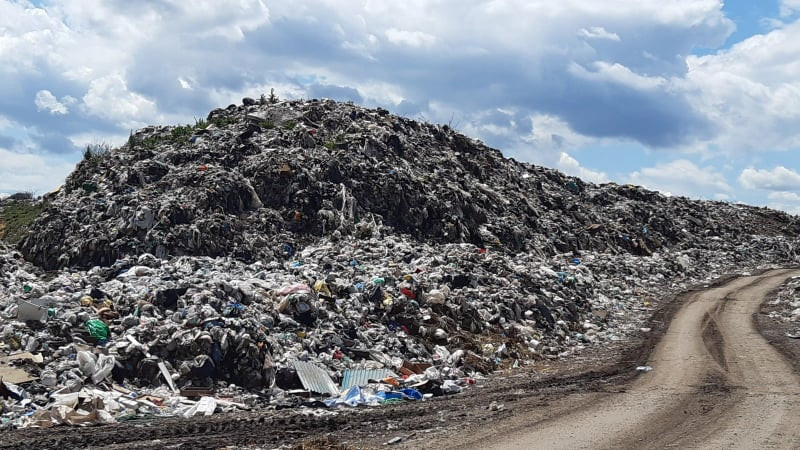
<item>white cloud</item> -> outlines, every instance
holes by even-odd
[[[137,128],[147,124],[149,121],[157,121],[157,110],[155,102],[137,93],[129,91],[124,78],[119,74],[115,74],[96,79],[89,84],[89,88],[83,99],[83,104],[87,112],[92,115],[113,120],[124,128]]]
[[[581,147],[590,141],[591,139],[576,132],[570,128],[569,124],[556,116],[545,114],[536,114],[530,117],[532,124],[533,130],[528,140],[537,151],[556,151],[559,156],[565,150]]]
[[[797,75],[800,71],[800,22],[795,22],[781,29],[751,37],[735,45],[731,49],[704,56],[690,56],[686,59],[689,70],[685,79],[675,81],[685,92],[686,97],[694,108],[714,123],[716,128],[711,136],[698,141],[701,147],[718,152],[734,152],[738,153],[795,149],[800,146],[800,133],[796,132],[796,124],[800,117],[800,79]]]
[[[354,88],[365,98],[381,104],[399,104],[403,99],[402,92],[402,88],[392,83],[376,81],[368,82],[370,81],[362,82],[356,81],[347,83]],[[346,84],[344,80],[339,79],[336,84]]]
[[[0,72],[4,72],[18,75],[36,71],[37,62],[42,59],[46,60],[50,58],[55,49],[54,42],[63,39],[69,32],[68,28],[56,18],[51,17],[42,9],[30,8],[27,3],[2,1],[0,5],[0,17],[2,17],[3,31],[0,35],[0,59],[3,63],[0,67]]]
[[[589,27],[580,29],[578,33],[579,35],[588,39],[598,39],[614,41],[620,41],[620,37],[616,33],[608,32],[605,28],[601,27]]]
[[[175,10],[174,17],[180,18],[180,24],[186,27],[183,31],[197,34],[201,37],[222,37],[231,41],[242,41],[247,33],[267,24],[270,19],[270,13],[265,1],[261,0],[239,0],[235,1],[199,0],[188,2],[177,0],[169,1]]]
[[[435,36],[421,31],[413,31],[401,30],[394,28],[389,28],[385,33],[388,40],[392,43],[398,45],[406,45],[412,47],[424,47],[431,46],[436,40]]]
[[[69,111],[66,105],[58,101],[58,100],[49,90],[41,90],[36,93],[34,101],[39,111],[46,110],[53,114],[64,115],[68,113]]]
[[[0,160],[4,162],[0,166],[0,192],[12,193],[22,191],[29,191],[39,194],[46,193],[59,185],[74,168],[74,163],[53,160],[53,158],[35,154],[13,152],[0,147]]]
[[[712,167],[699,167],[690,161],[683,159],[679,159],[667,163],[659,164],[653,167],[644,168],[629,175],[628,182],[664,192],[682,196],[712,198],[721,194],[731,193],[733,189],[728,183],[725,177]]]
[[[778,192],[773,192],[768,195],[768,198],[772,200],[780,200],[784,201],[793,202],[800,204],[800,194],[793,192],[780,191]]]
[[[606,81],[616,83],[636,89],[641,90],[649,90],[663,87],[667,84],[667,80],[662,77],[652,77],[640,75],[634,72],[629,68],[623,65],[616,63],[610,63],[602,61],[595,61],[591,65],[596,71],[590,71],[576,63],[571,64],[569,68],[570,73],[585,79],[596,81]]]
[[[182,77],[178,77],[178,82],[182,89],[190,90],[194,90],[191,82],[186,79]]]
[[[465,118],[466,122],[461,129],[466,134],[488,140],[502,139],[511,142],[518,142],[517,146],[502,148],[504,154],[543,166],[555,168],[569,175],[576,176],[584,180],[596,183],[607,183],[610,179],[607,173],[582,166],[577,159],[566,152],[572,149],[579,148],[591,142],[611,143],[610,140],[593,140],[577,133],[564,121],[554,116],[539,114],[532,115],[522,114],[512,108],[497,108],[493,110],[483,111]],[[456,116],[455,121],[461,122],[462,118]],[[439,117],[443,117],[446,110],[439,113]]]
[[[790,16],[799,10],[800,10],[800,0],[782,0],[780,7],[780,13],[782,17],[786,17]]]
[[[77,148],[83,149],[88,145],[94,145],[99,144],[108,145],[113,148],[123,145],[130,135],[122,134],[111,134],[94,131],[88,131],[68,136],[69,141]]]
[[[780,191],[770,193],[768,197],[770,201],[768,206],[775,209],[786,211],[792,214],[800,215],[800,195],[794,192],[784,192]]]
[[[595,183],[603,183],[609,181],[609,179],[606,173],[589,169],[581,166],[577,160],[563,151],[560,155],[556,168],[567,174],[579,177],[583,180],[589,181]]]
[[[295,98],[307,98],[307,91],[293,83],[249,83],[244,85],[237,89],[232,89],[220,87],[210,88],[207,94],[211,102],[216,105],[226,105],[240,101],[243,97],[263,94],[268,95],[271,89],[274,89],[275,93],[280,99]]]
[[[508,0],[379,2],[359,0],[300,0],[289,2],[243,0],[131,2],[119,0],[47,1],[47,8],[36,8],[29,1],[0,1],[3,31],[0,35],[0,115],[7,115],[28,130],[47,129],[47,133],[75,143],[102,139],[149,123],[184,123],[210,110],[275,88],[280,98],[309,96],[319,84],[340,88],[337,92],[361,97],[367,106],[411,104],[410,110],[436,122],[461,121],[460,129],[522,159],[600,180],[613,164],[593,171],[579,165],[580,151],[617,142],[662,148],[664,152],[747,155],[776,150],[796,151],[800,146],[797,125],[800,113],[800,24],[787,19],[780,29],[745,40],[730,49],[702,56],[685,57],[694,49],[721,46],[734,27],[724,15],[721,0],[604,0]],[[636,171],[633,178],[679,193],[738,199],[719,171],[680,161]],[[706,181],[673,182],[657,173],[682,165]],[[797,11],[800,0],[783,0],[784,9]],[[22,101],[10,103],[18,91]],[[50,114],[29,114],[37,108]],[[69,112],[69,121],[55,117]]]
[[[782,166],[778,166],[771,170],[764,170],[749,168],[743,170],[739,177],[739,181],[745,188],[752,189],[758,189],[774,191],[779,191],[800,190],[800,173]]]

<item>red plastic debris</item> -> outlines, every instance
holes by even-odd
[[[411,299],[416,299],[416,295],[414,292],[407,288],[402,288],[401,287],[400,292],[408,298]]]

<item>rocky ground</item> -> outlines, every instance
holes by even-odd
[[[615,378],[636,374],[630,367],[657,334],[659,311],[668,311],[676,294],[728,274],[799,264],[798,219],[769,209],[668,197],[633,186],[595,185],[546,169],[503,158],[500,152],[448,129],[346,104],[317,100],[261,104],[248,98],[190,126],[144,128],[118,150],[91,149],[61,190],[41,200],[43,211],[16,248],[0,244],[0,370],[4,375],[2,429],[1,446],[41,440],[43,446],[210,444],[285,446],[328,433],[338,442],[375,446],[374,425],[422,446],[427,434],[497,419],[519,400],[526,408],[586,384],[600,388]],[[80,434],[54,425],[115,423]],[[344,388],[343,381],[361,376],[360,388]],[[253,427],[276,432],[254,438]],[[380,405],[350,408],[345,403]]]

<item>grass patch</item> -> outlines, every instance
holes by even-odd
[[[197,129],[206,129],[210,123],[206,120],[201,118],[199,119],[195,118],[195,124],[194,128]]]
[[[156,149],[163,140],[160,136],[156,135],[149,136],[145,138],[142,138],[137,135],[131,134],[128,141],[128,144],[131,149],[141,149],[152,150]]]
[[[87,161],[91,163],[96,163],[103,159],[111,150],[110,145],[106,143],[93,143],[86,146],[83,153],[83,160]]]
[[[237,123],[238,121],[235,117],[221,116],[215,116],[209,121],[214,125],[219,128],[223,128],[229,125]]]
[[[170,138],[172,142],[179,144],[184,144],[188,142],[193,133],[193,127],[186,125],[188,126],[177,126],[172,129],[170,133]]]
[[[327,141],[323,144],[326,148],[330,150],[334,150],[338,145],[344,144],[344,135],[340,133],[336,135],[333,139]]]
[[[12,201],[0,207],[0,238],[11,244],[15,244],[22,240],[26,235],[31,224],[43,211],[45,207],[44,202],[38,202],[34,203],[21,201],[22,202]]]

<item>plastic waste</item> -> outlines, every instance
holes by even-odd
[[[93,383],[96,384],[109,377],[115,365],[115,357],[111,355],[100,354],[97,359],[94,368],[92,375],[91,375]]]
[[[91,353],[87,351],[81,351],[77,353],[77,358],[78,366],[82,374],[86,377],[90,377],[95,373],[96,367],[96,360],[95,356]]]
[[[96,319],[92,319],[87,321],[85,325],[91,337],[92,337],[101,341],[109,339],[110,332],[109,328],[103,321]]]
[[[456,381],[452,380],[444,380],[441,387],[443,393],[450,395],[460,393],[463,389]]]
[[[183,414],[200,396],[213,397],[222,410],[224,398],[260,405],[300,405],[309,392],[292,361],[304,361],[321,369],[306,385],[323,379],[331,384],[349,370],[376,371],[378,379],[361,385],[394,393],[367,402],[408,402],[399,389],[412,386],[427,395],[457,392],[481,374],[526,363],[526,359],[562,359],[619,341],[641,338],[641,326],[666,295],[722,274],[778,264],[797,265],[799,223],[783,213],[733,204],[699,202],[680,197],[665,197],[638,187],[585,183],[546,168],[519,163],[448,129],[332,101],[295,101],[271,105],[236,105],[209,114],[209,129],[191,130],[204,138],[175,146],[170,127],[151,127],[135,132],[126,147],[113,150],[95,165],[82,164],[50,202],[18,250],[0,243],[0,341],[3,352],[30,351],[45,355],[33,392],[49,395],[57,389],[108,402],[108,414]],[[19,319],[21,301],[33,302],[47,295],[55,300],[45,308],[47,326]],[[109,361],[99,356],[77,356],[96,338],[115,359],[113,374],[107,375]],[[95,375],[105,390],[110,378],[131,392],[111,399],[94,391]],[[782,320],[793,320],[796,298],[780,300]],[[42,415],[42,423],[66,423],[67,410]],[[176,393],[188,387],[196,389],[185,405]],[[15,427],[28,420],[19,412],[9,412]],[[564,188],[571,180],[579,187],[579,196]],[[380,370],[399,374],[392,383]],[[214,160],[208,171],[196,170]]]

